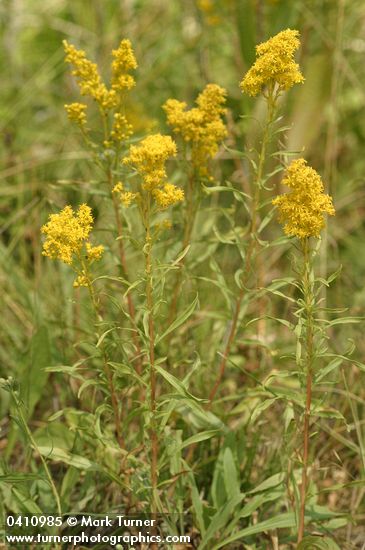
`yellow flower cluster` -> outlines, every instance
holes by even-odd
[[[167,176],[165,164],[168,159],[176,155],[177,151],[176,145],[170,136],[166,136],[159,134],[154,134],[143,139],[139,145],[130,147],[129,155],[123,159],[123,163],[129,165],[133,166],[142,178],[142,189],[152,193],[159,208],[163,209],[182,200],[184,196],[183,191],[172,184],[165,182]]]
[[[91,212],[91,208],[83,203],[79,208],[77,212],[74,212],[71,206],[66,206],[62,211],[57,214],[51,214],[48,222],[41,229],[42,233],[46,235],[46,239],[43,245],[43,255],[53,259],[58,259],[67,264],[72,265],[75,254],[80,255],[83,244],[86,243],[87,253],[90,259],[100,259],[103,251],[103,246],[92,247],[87,241],[93,225],[93,218]]]
[[[67,104],[64,106],[67,113],[68,117],[71,122],[74,122],[80,126],[84,126],[86,123],[86,112],[87,106],[85,105],[86,104],[74,102],[76,103]]]
[[[86,58],[86,53],[82,50],[78,50],[64,39],[63,43],[66,54],[66,62],[70,63],[73,67],[72,73],[77,79],[81,95],[90,96],[98,102],[101,108],[106,110],[113,108],[117,105],[117,95],[115,89],[109,90],[103,82],[98,72],[97,65]]]
[[[161,209],[165,209],[174,204],[180,202],[184,200],[184,194],[183,190],[170,183],[165,183],[162,189],[154,189],[153,194],[156,202]]]
[[[129,165],[133,166],[142,177],[143,181],[143,188],[146,190],[151,190],[159,186],[166,177],[165,163],[168,159],[176,155],[177,151],[176,145],[170,136],[166,136],[159,134],[153,134],[143,139],[139,145],[131,145],[128,156],[124,158],[123,163]]]
[[[132,202],[138,197],[138,193],[133,193],[129,191],[124,191],[124,186],[122,182],[118,182],[114,187],[112,191],[114,193],[119,194],[120,199],[122,203],[125,207],[129,207]]]
[[[128,72],[134,70],[138,67],[131,43],[128,39],[123,39],[117,50],[112,50],[112,54],[114,58],[112,65],[112,88],[118,91],[129,90],[135,86],[135,80]]]
[[[214,157],[218,150],[219,145],[226,136],[227,131],[221,116],[226,112],[224,105],[226,101],[226,90],[218,85],[212,84],[208,84],[203,91],[199,95],[196,101],[197,107],[187,110],[187,103],[172,99],[167,100],[163,107],[167,115],[167,120],[174,132],[181,135],[185,142],[190,143],[191,147],[192,161],[194,167],[203,175],[208,175],[207,163],[209,159]]]
[[[335,213],[331,197],[323,192],[324,188],[320,175],[301,158],[293,161],[287,169],[283,184],[291,188],[292,192],[277,197],[271,202],[279,208],[279,221],[284,224],[284,229],[285,233],[303,239],[309,237],[319,237],[320,232],[325,225],[324,214],[334,215]]]
[[[294,84],[303,82],[304,78],[301,73],[299,66],[294,60],[294,53],[300,47],[299,32],[296,30],[287,29],[279,33],[267,41],[256,46],[257,59],[254,64],[245,75],[240,85],[243,91],[252,96],[258,95],[262,90],[264,86],[274,86],[276,83],[281,91],[290,89]]]
[[[126,40],[122,40],[118,48],[112,51],[113,59],[111,67],[112,71],[111,86],[110,90],[107,88],[98,72],[96,64],[87,59],[86,54],[83,50],[79,50],[65,40],[63,43],[66,55],[66,62],[70,63],[73,67],[72,73],[77,79],[81,94],[85,96],[90,96],[98,102],[102,109],[107,110],[117,107],[118,103],[118,93],[130,90],[135,85],[135,81],[128,71],[136,69],[137,64],[130,41]]]
[[[82,272],[78,275],[73,284],[73,287],[76,288],[81,287],[85,287],[89,286],[90,282],[84,270],[82,270]]]
[[[132,125],[128,123],[127,118],[120,113],[115,113],[113,119],[113,125],[112,130],[110,135],[112,140],[116,142],[121,142],[127,139],[132,135],[133,131]]]
[[[104,251],[104,247],[101,245],[96,246],[92,246],[90,242],[86,242],[86,249],[87,259],[90,261],[96,260],[100,260],[101,257]]]

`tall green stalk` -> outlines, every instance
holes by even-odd
[[[298,537],[297,542],[300,543],[304,535],[305,515],[305,508],[307,495],[308,483],[309,453],[310,423],[312,394],[313,374],[314,359],[315,355],[314,346],[314,313],[315,303],[313,273],[312,262],[312,255],[309,238],[305,238],[301,240],[301,250],[303,257],[303,266],[301,288],[303,299],[303,311],[302,315],[304,323],[305,337],[304,336],[305,350],[304,375],[305,375],[305,406],[303,418],[302,433],[303,442],[302,457],[302,478],[300,490],[300,501],[299,516]]]
[[[235,337],[242,303],[246,290],[246,286],[250,277],[251,273],[255,271],[255,254],[258,242],[257,235],[257,231],[259,218],[258,213],[262,197],[263,181],[265,166],[267,158],[267,148],[270,142],[272,125],[274,120],[277,106],[277,101],[280,93],[273,84],[269,86],[266,97],[267,105],[267,112],[260,150],[258,160],[257,168],[254,175],[252,190],[250,233],[250,241],[248,245],[245,257],[243,272],[240,282],[241,288],[234,305],[233,313],[230,328],[223,353],[219,364],[217,377],[209,396],[210,403],[212,403],[222,381],[225,372],[226,366]]]
[[[153,269],[152,246],[153,245],[151,231],[151,194],[147,191],[145,203],[143,207],[143,219],[145,230],[145,244],[144,249],[145,265],[146,295],[148,315],[148,352],[150,385],[150,398],[149,402],[150,410],[151,460],[151,467],[150,471],[151,481],[151,511],[154,516],[157,512],[157,503],[158,499],[157,495],[158,475],[158,442],[156,422],[156,380],[155,357],[155,339],[153,291]]]

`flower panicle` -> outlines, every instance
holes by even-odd
[[[256,96],[263,91],[264,86],[277,85],[279,91],[286,91],[298,83],[305,81],[298,64],[294,61],[294,55],[300,46],[299,31],[290,29],[282,31],[268,40],[256,46],[256,61],[246,74],[240,84],[242,91],[251,96]]]
[[[64,105],[67,115],[70,121],[76,124],[81,127],[85,127],[87,120],[86,111],[87,105],[77,102],[72,103]]]
[[[192,161],[194,167],[198,170],[201,175],[208,175],[208,161],[216,155],[220,144],[227,135],[227,130],[222,118],[226,111],[225,105],[227,93],[225,89],[215,84],[208,84],[205,88],[198,96],[196,101],[197,106],[187,111],[187,103],[174,99],[168,99],[165,103],[163,107],[167,117],[167,121],[169,125],[176,134],[180,134],[185,142],[189,143],[191,147]]]
[[[66,56],[64,60],[73,67],[72,74],[76,77],[81,95],[93,98],[99,105],[101,109],[105,111],[117,108],[120,100],[120,94],[131,89],[136,85],[133,76],[128,73],[137,68],[137,64],[132,47],[131,43],[128,39],[124,39],[120,43],[119,47],[112,51],[113,60],[111,66],[111,90],[106,86],[100,75],[96,64],[88,59],[84,50],[78,49],[73,45],[64,40],[63,43]]]
[[[142,140],[140,144],[131,146],[128,154],[123,160],[123,164],[132,166],[142,178],[142,190],[150,192],[154,199],[158,208],[162,210],[174,204],[183,200],[184,194],[182,190],[174,185],[166,182],[167,175],[166,170],[166,163],[168,159],[176,156],[177,152],[176,144],[170,136],[158,134],[153,134]],[[121,200],[129,205],[131,201],[140,199],[140,193],[133,194],[129,192],[125,192],[122,184],[115,190],[121,194]]]
[[[111,69],[112,67],[112,88],[118,92],[128,91],[135,86],[135,80],[129,72],[136,69],[138,65],[134,54],[130,40],[126,39],[122,39],[118,48],[112,51],[113,59]]]
[[[308,166],[306,160],[301,158],[293,161],[287,169],[285,176],[282,183],[290,188],[291,192],[276,197],[272,202],[278,207],[279,213],[279,220],[284,226],[284,232],[288,235],[297,237],[303,239],[310,237],[319,237],[321,231],[325,226],[325,214],[333,216],[335,212],[332,199],[329,195],[324,193],[324,187],[320,176],[312,167]]]
[[[167,160],[172,157],[176,156],[177,152],[176,144],[171,137],[159,134],[153,134],[145,138],[137,145],[132,145],[129,151],[129,155],[123,159],[123,163],[127,165],[133,166],[143,179],[143,189],[151,191],[159,186],[166,178],[166,169],[165,165]]]
[[[85,259],[88,261],[99,260],[103,253],[104,249],[102,245],[92,246],[89,240],[89,236],[93,227],[93,219],[91,209],[87,204],[81,204],[76,212],[71,206],[67,206],[57,214],[51,214],[47,223],[41,228],[41,232],[46,236],[43,246],[43,255],[52,259],[57,259],[69,265],[74,265],[76,260],[80,258],[84,244],[85,246]]]
[[[81,95],[90,97],[97,101],[100,106],[103,110],[111,109],[117,107],[117,95],[114,89],[108,90],[101,77],[98,71],[97,65],[88,59],[84,50],[79,50],[73,45],[64,40],[63,43],[66,56],[65,61],[73,66],[72,74],[76,77]]]

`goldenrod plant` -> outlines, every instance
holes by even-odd
[[[223,140],[227,135],[227,129],[222,117],[227,113],[225,107],[227,91],[217,84],[208,84],[196,99],[196,106],[188,110],[186,102],[169,98],[163,106],[167,119],[168,124],[174,134],[182,138],[182,147],[184,167],[184,176],[186,176],[186,207],[184,213],[184,228],[182,246],[182,250],[186,250],[190,246],[196,218],[202,198],[202,182],[213,179],[209,170],[209,161],[215,157]],[[177,302],[181,288],[181,272],[180,270],[173,289],[168,322],[171,323],[175,319]]]
[[[298,31],[289,29],[283,31],[256,47],[257,59],[243,79],[240,85],[243,92],[251,96],[263,95],[266,105],[266,117],[262,127],[261,146],[255,157],[251,159],[252,169],[250,191],[250,197],[245,197],[236,193],[236,197],[240,197],[240,202],[249,199],[249,224],[244,241],[240,238],[238,244],[243,261],[243,267],[239,270],[236,279],[239,289],[238,295],[233,302],[230,323],[224,338],[225,342],[220,357],[217,376],[209,396],[210,402],[214,400],[223,378],[240,319],[242,304],[246,301],[245,310],[250,300],[250,285],[254,288],[258,283],[256,259],[261,230],[265,228],[269,219],[262,221],[261,216],[264,198],[263,193],[270,182],[270,176],[275,175],[276,169],[266,172],[268,159],[270,155],[269,146],[273,135],[279,99],[282,93],[304,80],[298,65],[294,60],[294,55],[300,44]]]
[[[123,159],[123,163],[134,167],[141,180],[137,191],[134,195],[134,199],[138,204],[140,216],[145,232],[145,237],[143,249],[145,261],[145,287],[146,305],[148,318],[147,323],[148,328],[146,332],[149,368],[149,410],[150,416],[148,424],[151,438],[151,486],[152,490],[151,507],[153,515],[159,510],[158,503],[158,458],[159,440],[163,434],[159,429],[157,411],[157,380],[156,365],[159,359],[155,357],[155,324],[156,306],[154,298],[155,264],[153,253],[153,246],[162,224],[153,223],[153,217],[157,210],[163,210],[183,200],[184,194],[181,189],[170,183],[166,182],[166,175],[165,164],[168,159],[176,155],[176,145],[170,136],[157,134],[146,137],[139,145],[132,145],[128,155]]]
[[[318,368],[317,359],[323,351],[320,346],[323,342],[324,335],[322,327],[318,323],[317,317],[320,307],[313,268],[314,251],[311,244],[311,238],[319,238],[321,230],[325,227],[324,214],[335,215],[331,197],[323,192],[324,188],[319,174],[302,158],[292,162],[288,168],[282,183],[292,189],[289,193],[276,197],[272,203],[278,207],[280,220],[284,225],[285,233],[296,238],[299,242],[302,267],[300,278],[296,283],[301,295],[297,302],[298,308],[296,312],[298,322],[295,332],[297,339],[297,364],[301,385],[305,393],[304,404],[302,427],[303,444],[301,456],[302,476],[300,488],[300,501],[298,517],[298,545],[303,539],[305,524],[305,507],[307,498],[308,484],[310,426],[312,410],[312,402],[313,380]]]
[[[126,142],[133,133],[133,128],[126,116],[126,101],[128,92],[135,86],[135,78],[129,73],[137,68],[137,63],[131,43],[127,38],[120,42],[118,49],[112,49],[111,78],[111,87],[107,87],[98,71],[97,65],[88,59],[85,52],[64,40],[63,44],[66,55],[65,61],[72,66],[72,74],[76,79],[82,96],[93,99],[96,103],[99,113],[103,139],[95,141],[93,133],[87,123],[87,105],[79,102],[64,105],[66,110],[69,120],[78,127],[88,148],[92,152],[95,163],[102,172],[105,178],[107,187],[112,197],[118,241],[119,257],[123,277],[128,281],[128,269],[122,236],[123,232],[123,221],[120,213],[118,198],[114,191],[122,186],[116,179],[116,170],[126,146]],[[134,327],[133,340],[136,351],[136,366],[137,372],[141,372],[142,367],[140,346],[136,332],[136,327]],[[126,299],[131,320],[135,325],[135,308],[132,296],[128,293]],[[128,195],[121,194],[120,199],[125,202]]]

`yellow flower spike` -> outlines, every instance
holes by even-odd
[[[123,205],[123,206],[128,207],[130,206],[132,202],[136,199],[138,195],[137,193],[128,192],[124,192],[120,194],[120,199]]]
[[[112,191],[114,193],[121,193],[124,189],[123,183],[119,181],[113,188]]]
[[[64,40],[63,43],[66,56],[65,60],[72,65],[73,69],[72,74],[76,77],[80,90],[81,95],[91,97],[97,101],[102,109],[106,110],[111,109],[117,106],[118,98],[115,90],[108,90],[106,86],[103,82],[98,72],[97,65],[89,60],[88,60],[84,51],[76,49],[75,47]]]
[[[203,112],[205,120],[216,120],[218,116],[226,113],[226,109],[224,105],[226,101],[226,97],[227,93],[225,89],[215,84],[208,84],[202,92],[198,96],[196,102],[199,109]]]
[[[324,214],[335,215],[335,210],[332,202],[332,198],[327,194],[323,193],[324,187],[320,175],[301,158],[293,161],[288,168],[282,183],[293,190],[289,193],[278,196],[271,202],[278,207],[280,223],[284,224],[284,232],[288,235],[295,236],[301,239],[309,237],[319,237],[321,231],[325,225]]]
[[[75,288],[84,287],[88,287],[90,283],[89,284],[89,280],[84,271],[82,273],[78,275],[73,284],[74,289]]]
[[[165,181],[167,176],[165,165],[168,159],[176,155],[177,151],[176,145],[170,136],[166,136],[159,134],[148,136],[139,145],[130,147],[129,155],[123,159],[123,163],[133,166],[142,178],[142,189],[148,192],[151,192],[159,209],[164,209],[184,199],[184,192],[179,188]],[[129,193],[121,193],[121,200],[127,207],[132,200],[141,200],[141,195],[138,193]]]
[[[90,261],[95,260],[100,260],[101,257],[104,251],[104,247],[101,245],[96,246],[92,246],[88,241],[86,244],[87,259]]]
[[[165,183],[162,189],[153,189],[153,195],[155,199],[156,203],[161,210],[165,209],[175,204],[184,200],[184,194],[183,190],[170,183]]]
[[[128,121],[126,117],[120,113],[115,113],[113,119],[113,125],[111,133],[111,138],[117,142],[121,142],[129,138],[133,134],[133,129],[132,125],[128,123]]]
[[[159,134],[154,134],[143,139],[139,145],[132,145],[129,151],[129,155],[123,159],[123,163],[134,167],[143,179],[142,188],[150,191],[160,186],[166,178],[165,164],[168,158],[176,156],[177,152],[176,144],[170,136],[166,136]]]
[[[111,51],[114,59],[112,63],[112,88],[117,91],[121,92],[125,90],[129,90],[135,86],[135,80],[128,72],[136,69],[138,65],[135,58],[131,43],[127,38],[121,41],[118,49]]]
[[[74,255],[79,254],[84,243],[88,238],[93,225],[93,220],[90,207],[83,203],[75,214],[71,206],[66,206],[62,211],[57,214],[50,214],[48,222],[41,228],[41,232],[46,235],[46,239],[43,245],[43,250],[42,254],[52,259],[58,259],[69,265],[73,264]]]
[[[87,205],[86,204],[82,204],[79,208],[76,215],[76,218],[79,225],[83,230],[84,232],[84,238],[85,240],[88,236],[92,228],[93,224],[93,220],[91,208]]]
[[[209,159],[214,157],[218,151],[219,145],[227,135],[227,130],[221,117],[225,114],[226,90],[215,84],[208,84],[195,101],[198,106],[186,111],[187,103],[172,99],[167,100],[163,107],[166,113],[168,123],[175,133],[181,135],[185,142],[191,144],[192,164],[203,176],[208,174],[207,164]]]
[[[81,103],[75,102],[73,103],[64,105],[68,117],[70,121],[75,123],[81,126],[85,126],[87,120],[86,113],[87,105]]]
[[[264,86],[273,85],[277,85],[280,91],[288,90],[297,83],[302,83],[304,78],[300,71],[299,65],[294,61],[294,53],[300,47],[299,32],[296,30],[287,29],[279,33],[267,41],[256,46],[256,51],[257,57],[255,63],[248,71],[240,84],[242,91],[254,97],[263,91]]]

